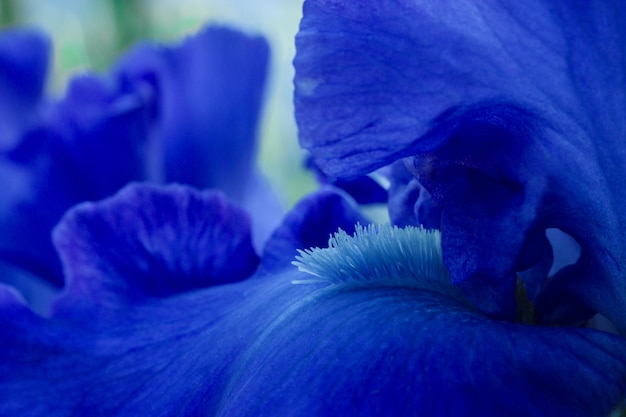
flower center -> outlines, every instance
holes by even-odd
[[[315,248],[298,250],[299,254],[292,263],[302,272],[309,274],[313,278],[293,280],[292,284],[309,284],[314,283],[393,286],[416,288],[435,292],[455,298],[465,304],[470,304],[460,290],[451,283],[448,270],[443,261],[441,246],[441,234],[438,230],[409,226],[402,228],[385,224],[363,226],[357,223],[354,234],[350,235],[341,229],[329,237],[328,248]],[[518,277],[516,289],[516,298],[517,322],[527,324],[536,324],[533,305],[528,298],[524,281]]]
[[[327,248],[313,248],[299,251],[293,264],[301,271],[310,274],[316,278],[291,281],[295,284],[319,283],[342,284],[372,284],[418,288],[438,292],[465,300],[459,290],[451,284],[448,270],[443,262],[441,248],[441,233],[437,230],[428,230],[422,227],[409,226],[402,228],[386,224],[363,226],[357,223],[353,236],[341,230],[330,236]]]

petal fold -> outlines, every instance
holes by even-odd
[[[256,131],[260,114],[268,55],[268,45],[261,37],[251,37],[224,27],[208,27],[179,45],[169,47],[150,44],[139,46],[125,56],[111,73],[99,76],[87,72],[73,78],[64,97],[60,101],[46,104],[45,111],[19,135],[14,146],[0,150],[0,178],[4,178],[6,187],[0,197],[0,235],[7,237],[0,240],[0,260],[13,275],[3,282],[19,283],[29,276],[38,276],[58,288],[63,284],[60,264],[51,244],[50,233],[65,211],[76,204],[108,197],[131,181],[149,181],[159,183],[179,180],[201,188],[218,187],[231,199],[246,207],[254,216],[254,242],[259,251],[282,216],[283,208],[271,187],[255,165],[256,147]],[[6,61],[0,59],[1,71],[30,79],[29,83],[13,81],[11,85],[33,88],[32,94],[20,94],[25,98],[34,96],[39,73],[43,80],[47,42],[37,36],[16,31],[7,35]]]
[[[8,263],[35,274],[57,287],[62,285],[61,268],[50,238],[51,230],[67,209],[83,201],[100,199],[111,195],[128,182],[144,179],[147,168],[144,162],[150,131],[149,100],[143,92],[119,92],[109,79],[83,75],[73,80],[65,98],[48,110],[46,117],[22,135],[20,142],[11,150],[0,154],[0,176],[6,179],[7,189],[0,198],[0,227],[3,237],[0,241],[0,255]]]
[[[12,289],[0,285],[0,357],[0,414],[8,416],[121,415],[153,415],[274,416],[278,413],[296,416],[392,415],[515,416],[539,415],[604,416],[626,395],[626,340],[593,330],[525,326],[492,320],[452,296],[440,284],[429,289],[429,276],[418,288],[372,282],[356,285],[290,284],[306,276],[295,269],[257,269],[256,277],[212,282],[211,268],[201,267],[211,253],[228,258],[241,255],[236,242],[249,240],[239,212],[214,193],[194,191],[178,185],[164,187],[131,185],[107,201],[82,204],[68,213],[54,235],[69,273],[69,286],[49,320],[33,314]],[[341,203],[340,194],[325,191],[305,203],[289,215],[284,228],[294,225],[294,233],[276,233],[274,240],[284,236],[288,242],[317,242],[330,226],[357,217]],[[192,279],[197,271],[206,272],[204,284]],[[306,224],[318,233],[303,234]],[[223,244],[234,244],[230,253]]]
[[[48,69],[48,64],[51,46],[47,37],[38,31],[15,28],[1,30],[0,35],[0,150],[8,149],[15,144],[23,130],[36,121],[39,116],[39,108],[42,101]]]
[[[353,231],[355,223],[368,224],[369,222],[359,211],[355,201],[339,189],[327,186],[303,199],[288,213],[280,227],[278,227],[268,242],[263,252],[262,263],[263,267],[271,270],[289,265],[297,254],[297,249],[313,247],[326,247],[330,236],[340,228],[344,230]]]
[[[624,175],[626,128],[622,115],[626,104],[626,6],[616,1],[597,3],[535,0],[518,4],[494,0],[479,3],[461,0],[440,2],[387,0],[379,1],[307,0],[297,42],[295,100],[301,144],[311,152],[317,165],[330,177],[354,178],[403,158],[415,177],[431,195],[430,201],[440,213],[444,255],[453,279],[483,311],[504,318],[511,318],[516,274],[528,268],[530,262],[542,262],[545,230],[556,227],[574,238],[583,250],[577,268],[570,268],[545,287],[550,299],[563,298],[565,303],[604,314],[626,335],[626,283],[621,272],[626,265],[626,242],[623,235]],[[546,306],[543,315],[557,318],[552,306]],[[403,216],[409,214],[410,202],[404,202]],[[555,321],[575,319],[561,316]],[[400,224],[412,222],[401,218]]]
[[[332,286],[308,296],[271,324],[242,359],[221,403],[218,416],[263,416],[278,415],[305,416],[410,416],[414,415],[465,416],[605,416],[624,399],[626,392],[626,342],[621,338],[589,329],[534,327],[494,321],[440,293],[399,288],[389,288]]]
[[[256,140],[269,56],[269,49],[266,41],[260,37],[252,37],[225,27],[211,26],[172,48],[146,43],[136,46],[117,63],[116,72],[125,84],[148,84],[153,88],[157,97],[158,126],[164,158],[165,181],[185,183],[200,188],[218,188],[224,190],[234,202],[242,198],[242,187],[252,173],[257,148]]]
[[[97,203],[83,203],[69,211],[54,231],[53,238],[63,263],[67,286],[59,308],[74,309],[73,303],[115,302],[130,303],[148,297],[166,297],[174,294],[245,279],[254,273],[259,261],[251,243],[249,218],[247,214],[229,203],[221,193],[214,191],[199,192],[185,186],[173,185],[162,187],[151,185],[132,184],[126,187],[110,199]]]

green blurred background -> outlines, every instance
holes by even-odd
[[[85,69],[106,70],[116,57],[137,40],[148,39],[172,43],[210,22],[228,24],[250,33],[263,35],[269,40],[272,50],[271,68],[266,93],[266,101],[259,133],[261,141],[259,158],[261,167],[276,188],[286,207],[290,207],[302,196],[315,188],[314,180],[302,167],[304,154],[298,146],[296,125],[293,117],[292,94],[293,69],[291,62],[295,53],[294,40],[301,15],[302,0],[0,0],[0,26],[21,25],[39,28],[48,33],[54,43],[54,55],[48,89],[51,95],[62,95],[68,78],[74,73]]]

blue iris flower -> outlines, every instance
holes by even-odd
[[[317,165],[329,178],[350,179],[391,164],[390,213],[395,224],[423,224],[441,228],[444,260],[451,273],[451,280],[486,314],[508,320],[513,319],[517,281],[524,278],[541,324],[577,324],[600,312],[626,335],[626,243],[623,232],[625,199],[624,174],[626,127],[622,116],[626,105],[626,7],[619,1],[596,2],[531,0],[520,4],[504,1],[377,1],[307,0],[297,42],[295,99],[301,144],[311,152]],[[564,252],[572,260],[557,272],[551,267],[553,258]],[[550,233],[562,236],[575,243],[567,247],[550,241]]]
[[[522,4],[500,1],[329,1],[307,0],[297,40],[295,99],[301,144],[311,152],[316,167],[332,180],[351,180],[385,166],[389,176],[389,212],[395,225],[424,225],[441,229],[443,257],[453,283],[483,315],[511,322],[519,318],[520,304],[527,303],[534,323],[564,326],[582,324],[598,313],[609,319],[623,337],[626,333],[626,282],[622,273],[626,260],[623,232],[624,174],[626,127],[621,116],[626,105],[626,25],[626,7],[616,0],[601,3],[530,1]],[[625,375],[623,367],[613,374],[623,380]]]
[[[0,356],[0,414],[8,416],[72,415],[345,416],[415,415],[486,416],[605,416],[621,403],[626,391],[626,340],[594,329],[530,326],[491,319],[476,309],[450,281],[438,244],[438,233],[417,229],[361,228],[355,238],[339,232],[329,248],[301,251],[297,270],[291,263],[298,248],[325,246],[330,232],[364,222],[353,201],[332,190],[320,190],[299,203],[270,238],[260,258],[251,243],[249,216],[215,190],[200,191],[181,185],[164,186],[132,184],[104,201],[83,203],[70,210],[54,231],[54,243],[62,258],[67,284],[47,319],[33,313],[10,287],[0,287]]]
[[[18,286],[32,303],[46,310],[43,283],[50,285],[49,291],[63,284],[60,262],[50,240],[51,230],[67,209],[80,202],[97,200],[111,195],[131,181],[178,182],[201,188],[220,188],[235,202],[249,209],[254,216],[255,244],[260,247],[280,218],[281,205],[256,167],[256,138],[269,54],[267,42],[259,37],[252,37],[224,27],[208,27],[177,45],[167,46],[145,43],[136,46],[123,56],[109,73],[102,75],[87,73],[73,77],[63,98],[59,100],[46,99],[42,93],[48,62],[49,42],[43,34],[20,29],[0,33],[0,118],[3,123],[0,132],[0,174],[4,187],[0,200],[0,280]]]
[[[186,185],[131,184],[104,200],[82,203],[67,211],[53,231],[53,242],[62,262],[65,287],[46,318],[33,312],[14,289],[0,285],[0,416],[122,415],[295,416],[603,416],[618,413],[626,397],[626,341],[622,336],[572,324],[598,311],[622,330],[620,294],[604,293],[621,285],[614,269],[620,266],[615,226],[619,188],[610,175],[609,152],[619,156],[618,145],[605,151],[602,140],[617,141],[619,92],[609,100],[598,92],[609,75],[621,81],[612,46],[620,52],[621,7],[617,2],[577,8],[572,4],[532,2],[506,7],[500,3],[306,0],[296,56],[296,109],[303,144],[310,149],[324,178],[350,181],[390,163],[390,210],[398,226],[369,226],[350,195],[326,187],[297,203],[259,251],[252,241],[251,215],[216,189],[199,190]],[[159,94],[176,91],[174,85],[155,87],[154,76],[143,72],[147,57],[135,62],[120,61],[122,88],[137,84]],[[573,263],[550,276],[553,254],[569,239],[577,241],[581,251]],[[607,114],[583,100],[572,101],[573,93],[606,99]],[[546,228],[561,229],[561,243],[543,236]],[[167,106],[149,104],[147,118],[166,111]],[[89,107],[75,107],[77,120],[90,117]],[[617,136],[583,136],[594,127]],[[565,68],[560,48],[571,44]],[[594,304],[599,296],[607,297],[604,308]],[[419,223],[437,226],[439,230],[421,229]],[[615,264],[597,264],[609,256]],[[594,277],[581,273],[593,267]],[[581,88],[591,82],[594,91]]]

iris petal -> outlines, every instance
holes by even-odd
[[[50,49],[50,42],[44,35],[36,31],[12,28],[3,30],[0,34],[0,149],[3,150],[11,147],[16,142],[23,130],[36,121],[41,103],[46,79]]]
[[[366,285],[292,285],[290,281],[307,277],[295,269],[258,270],[256,277],[215,285],[210,265],[228,258],[235,271],[242,252],[239,246],[225,252],[223,242],[249,241],[249,230],[241,226],[241,212],[213,192],[198,192],[182,186],[161,187],[133,185],[101,203],[85,203],[69,212],[55,234],[70,276],[69,287],[49,320],[33,314],[13,290],[0,285],[0,356],[0,414],[8,416],[119,415],[175,415],[258,416],[421,415],[604,416],[626,395],[626,342],[621,338],[593,330],[531,327],[491,320],[449,294],[440,283],[428,290],[428,278],[419,288],[370,282]],[[305,204],[320,235],[331,233],[325,226],[339,206],[352,206],[327,192]],[[194,284],[197,270],[207,271],[207,286]],[[207,209],[216,213],[216,218],[203,215]]]
[[[268,45],[263,38],[247,36],[225,27],[208,27],[175,47],[167,47],[147,43],[138,45],[120,60],[115,71],[126,84],[148,84],[154,89],[158,102],[157,110],[164,157],[165,181],[185,183],[198,188],[218,188],[226,191],[232,200],[239,201],[242,197],[242,186],[251,174],[256,153],[256,137],[269,57]]]
[[[56,287],[62,286],[61,268],[50,239],[50,231],[68,208],[82,201],[102,198],[111,194],[130,181],[144,179],[147,170],[145,162],[150,129],[149,94],[144,90],[122,91],[113,79],[84,74],[72,79],[64,98],[58,102],[48,105],[35,124],[21,133],[18,144],[0,153],[0,176],[5,179],[8,187],[0,198],[0,227],[3,237],[0,241],[0,254],[12,274],[2,279],[25,290],[35,278],[42,279]],[[47,311],[47,306],[42,305],[40,311]],[[110,168],[115,162],[115,169]]]
[[[331,181],[315,164],[311,158],[307,158],[306,162],[306,166],[315,176],[318,182],[323,185],[331,185],[345,191],[351,196],[360,204],[367,204],[386,203],[388,197],[387,190],[380,185],[377,181],[367,175],[356,178],[352,180],[339,180]]]
[[[0,325],[3,335],[0,386],[0,415],[138,415],[193,415],[212,408],[215,395],[223,384],[223,375],[232,359],[255,337],[258,314],[250,314],[250,328],[241,324],[237,308],[248,301],[253,288],[222,284],[243,279],[252,274],[258,262],[251,246],[247,215],[229,203],[218,192],[201,192],[175,185],[162,188],[148,185],[131,185],[102,203],[84,203],[68,212],[54,234],[66,266],[68,287],[57,303],[50,319],[44,319],[33,314],[9,287],[0,288]],[[259,309],[258,303],[250,302],[249,309]],[[263,297],[272,293],[272,287],[267,287]]]
[[[177,45],[169,47],[148,42],[137,45],[116,64],[115,72],[125,86],[148,86],[156,96],[156,132],[158,144],[154,151],[157,160],[155,170],[159,181],[184,183],[199,188],[216,188],[221,190],[233,201],[243,206],[253,217],[255,247],[260,250],[274,227],[279,225],[284,208],[256,166],[258,130],[269,58],[269,46],[263,37],[249,36],[227,27],[209,26]]]
[[[338,286],[312,295],[296,306],[269,327],[239,367],[247,371],[237,375],[218,415],[231,416],[286,415],[299,416],[379,416],[383,415],[492,416],[605,416],[623,399],[626,388],[626,345],[622,339],[589,329],[565,329],[530,327],[491,320],[454,302],[452,298],[427,291],[414,291],[404,288],[350,288]]]
[[[0,228],[3,237],[0,241],[0,253],[5,261],[29,271],[58,287],[62,284],[61,268],[50,239],[50,231],[68,208],[82,201],[100,199],[112,194],[129,181],[142,179],[145,175],[144,159],[150,130],[148,99],[142,92],[121,93],[102,79],[87,74],[74,80],[64,100],[48,112],[46,119],[22,135],[20,143],[12,149],[0,155],[0,175],[7,180],[9,186],[0,199]],[[115,169],[110,167],[115,161]]]
[[[344,230],[351,230],[356,223],[368,224],[367,220],[359,211],[354,200],[348,197],[340,190],[329,187],[325,187],[313,194],[306,197],[298,203],[294,209],[288,213],[283,222],[276,230],[266,246],[263,255],[263,266],[272,270],[289,265],[296,255],[298,249],[312,247],[326,247],[331,233],[335,232],[340,228]]]
[[[142,297],[163,297],[195,289],[246,279],[257,269],[258,258],[252,246],[250,234],[250,221],[247,214],[228,203],[221,193],[213,191],[197,192],[187,187],[173,185],[163,188],[146,185],[130,185],[121,190],[113,199],[99,203],[84,203],[73,208],[64,218],[54,232],[54,241],[64,265],[67,284],[63,304],[74,310],[74,305],[97,300],[110,294],[129,302]],[[97,264],[88,261],[96,258],[100,259]]]
[[[583,249],[578,266],[561,275],[545,289],[566,302],[603,313],[626,333],[626,281],[621,278],[626,256],[621,214],[626,197],[622,180],[626,126],[621,115],[626,107],[626,32],[624,24],[626,9],[620,2],[597,3],[535,0],[516,5],[495,0],[486,2],[452,1],[439,2],[387,0],[381,2],[328,0],[307,0],[297,42],[295,100],[301,143],[310,150],[320,168],[331,177],[353,178],[402,158],[432,197],[432,202],[441,212],[444,254],[453,279],[485,312],[510,318],[516,273],[527,266],[527,250],[538,252],[531,242],[548,228],[557,228],[574,237]],[[549,321],[567,320],[546,305],[542,312]]]
[[[73,414],[96,415],[142,414],[161,415],[210,415],[230,374],[232,362],[251,344],[269,321],[276,318],[285,306],[315,290],[313,286],[292,286],[288,276],[274,275],[269,279],[241,280],[252,274],[259,260],[252,250],[247,215],[213,191],[200,192],[184,186],[132,185],[100,203],[84,203],[71,210],[56,229],[55,238],[68,272],[68,287],[57,302],[49,320],[33,314],[12,288],[0,286],[0,326],[2,335],[0,370],[0,414],[8,416],[65,415]]]
[[[274,192],[255,166],[256,135],[269,49],[263,39],[250,37],[226,28],[208,28],[175,47],[142,46],[123,58],[115,73],[102,76],[83,74],[73,78],[63,99],[50,105],[33,126],[20,134],[18,144],[0,153],[0,175],[6,186],[0,198],[0,256],[6,264],[4,282],[18,283],[37,275],[57,288],[62,285],[61,267],[50,241],[50,232],[66,210],[79,202],[99,200],[111,195],[131,181],[187,180],[201,187],[219,187],[233,199],[250,209],[255,219],[253,236],[256,246],[260,249],[280,219],[283,209]],[[34,95],[39,78],[35,74],[45,75],[46,42],[34,35],[7,35],[4,39],[10,53],[6,62],[0,61],[7,73],[18,63],[29,78],[32,84],[15,84],[34,89],[31,95],[23,93],[24,98]],[[188,173],[167,174],[174,169]],[[190,151],[195,158],[188,159]]]

